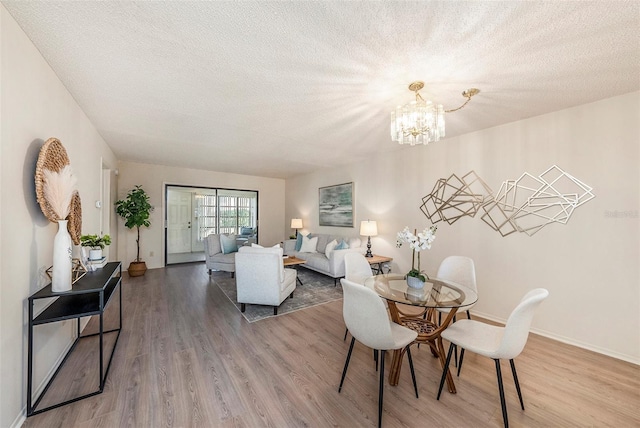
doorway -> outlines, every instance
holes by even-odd
[[[182,263],[199,262],[205,260],[204,247],[204,239],[209,234],[225,233],[238,235],[248,228],[254,230],[257,238],[258,191],[195,187],[174,185],[166,185],[165,240],[165,265]]]

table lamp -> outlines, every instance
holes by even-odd
[[[360,231],[360,235],[368,237],[367,246],[367,251],[364,257],[373,257],[371,250],[371,236],[377,236],[378,232],[377,231],[377,225],[376,221],[367,220],[365,221],[361,221]]]
[[[304,228],[303,227],[302,219],[298,218],[294,218],[292,219],[291,220],[291,228],[294,229],[295,229],[295,235],[297,239],[298,233],[298,229]]]

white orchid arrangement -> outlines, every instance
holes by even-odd
[[[412,267],[407,276],[417,277],[423,282],[428,279],[425,275],[420,272],[420,251],[430,249],[434,240],[437,229],[437,225],[432,225],[431,227],[425,228],[421,233],[416,233],[416,230],[412,233],[407,226],[400,232],[398,232],[396,246],[400,247],[406,242],[412,250]],[[417,268],[415,267],[416,251],[417,253]]]

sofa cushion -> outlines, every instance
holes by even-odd
[[[312,234],[303,235],[300,233],[299,233],[296,238],[295,251],[300,251],[300,247],[301,248],[304,236],[311,238],[312,236]]]
[[[323,253],[315,253],[304,253],[304,258],[306,261],[306,266],[316,269],[320,271],[330,273],[330,265],[329,261]]]
[[[316,252],[317,245],[318,241],[318,237],[308,238],[310,237],[303,237],[302,243],[301,247],[299,251],[303,253],[312,253]]]
[[[334,250],[338,243],[336,239],[334,239],[326,245],[325,251],[324,251],[327,258],[330,258],[331,254]]]
[[[326,247],[329,242],[333,239],[330,235],[326,234],[318,234],[314,236],[318,236],[318,242],[316,247],[316,251],[321,253],[325,253]]]
[[[348,243],[343,239],[336,245],[337,246],[333,249],[336,250],[348,249],[349,247]]]
[[[222,254],[229,254],[238,251],[238,248],[235,235],[230,235],[220,234],[220,243],[222,250]]]
[[[221,249],[220,239],[219,235],[215,234],[210,234],[205,238],[207,242],[207,245],[209,256],[214,256],[215,254],[222,253],[222,247]]]

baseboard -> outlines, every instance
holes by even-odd
[[[618,353],[605,348],[600,347],[587,343],[540,329],[532,328],[530,331],[541,336],[564,343],[594,352],[634,364],[640,365],[640,358],[629,355]],[[495,322],[503,324],[507,323],[505,319],[502,319],[483,313],[473,312],[473,315]]]

